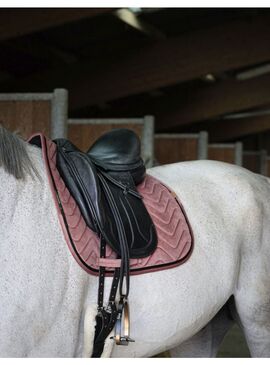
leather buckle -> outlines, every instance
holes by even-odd
[[[117,345],[123,345],[127,346],[130,342],[135,342],[134,340],[130,338],[130,322],[129,307],[127,299],[123,298],[121,298],[119,304],[118,310],[118,314],[115,326],[115,334],[114,338]],[[122,331],[123,328],[123,333]]]

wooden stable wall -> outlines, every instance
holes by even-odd
[[[53,93],[27,93],[15,94],[11,93],[5,94],[0,94],[0,122],[3,126],[12,131],[17,131],[22,137],[27,138],[32,134],[36,132],[42,132],[46,135],[52,138],[62,137],[66,137],[67,124],[68,95],[66,90],[62,89],[55,89]]]
[[[262,150],[258,151],[244,151],[243,156],[243,167],[244,167],[256,173],[263,174],[261,175],[266,175],[267,173],[267,151],[265,150]]]
[[[127,128],[132,130],[141,138],[142,155],[147,167],[153,167],[154,131],[154,116],[146,116],[142,118],[129,118],[121,119],[123,118],[111,119],[68,119],[68,138],[77,146],[84,151],[88,150],[89,148],[101,135],[110,130],[118,128]]]
[[[215,160],[225,162],[242,166],[243,160],[243,147],[241,142],[235,142],[237,143],[229,144],[209,144],[208,149],[208,159],[211,160]]]
[[[157,164],[166,164],[178,162],[183,161],[187,161],[207,158],[207,154],[208,136],[207,132],[201,132],[197,134],[159,134],[155,135],[155,159]]]

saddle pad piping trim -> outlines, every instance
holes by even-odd
[[[168,263],[162,264],[158,264],[153,266],[149,266],[145,268],[131,268],[130,275],[139,275],[153,272],[172,268],[176,267],[182,264],[188,260],[191,255],[193,251],[194,245],[194,238],[192,229],[183,206],[178,199],[177,195],[165,184],[159,181],[170,193],[177,203],[181,209],[185,217],[188,226],[190,231],[191,239],[191,247],[187,255],[178,260]],[[59,206],[61,213],[62,222],[64,222],[66,232],[68,236],[67,240],[74,251],[70,250],[73,256],[78,263],[81,262],[88,271],[90,273],[95,276],[99,276],[99,269],[95,269],[88,265],[80,256],[78,252],[70,234],[69,229],[61,202],[60,198],[58,196],[58,191],[53,181],[53,186],[57,196],[57,202]],[[101,259],[104,260],[108,260],[107,265],[106,262],[103,262],[104,265],[98,265],[103,266],[109,269],[120,267],[121,259]],[[105,275],[108,277],[113,277],[114,272],[110,270],[105,270]],[[138,259],[130,259],[130,264],[131,264]],[[45,144],[47,150],[47,142]],[[50,170],[49,162],[48,164],[49,170]],[[115,261],[115,264],[112,262]]]

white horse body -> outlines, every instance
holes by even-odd
[[[137,341],[126,346],[113,346],[111,355],[118,357],[143,357],[155,355],[164,350],[176,348],[174,354],[179,356],[184,347],[179,346],[207,325],[233,294],[236,308],[242,324],[252,356],[270,356],[270,196],[270,185],[267,179],[236,166],[210,161],[197,161],[156,167],[147,172],[168,185],[177,194],[185,209],[194,233],[194,250],[189,260],[177,268],[131,277],[131,289],[129,298],[131,314],[131,337]],[[83,356],[83,327],[84,311],[87,307],[96,305],[98,278],[86,274],[77,264],[68,249],[61,230],[44,169],[40,151],[33,147],[28,147],[30,155],[42,179],[27,177],[26,181],[17,180],[0,168],[0,271],[0,357],[19,357],[62,357]],[[195,341],[200,341],[200,337],[194,337]],[[88,328],[92,334],[95,328]],[[109,283],[106,287],[108,293],[110,287]]]

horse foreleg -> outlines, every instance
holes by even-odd
[[[223,339],[227,332],[232,326],[234,324],[234,320],[231,318],[227,304],[225,304],[221,309],[215,316],[204,328],[191,338],[175,348],[170,350],[171,357],[180,357],[184,358],[193,357],[199,357],[203,358],[212,357],[216,357],[219,347]]]

